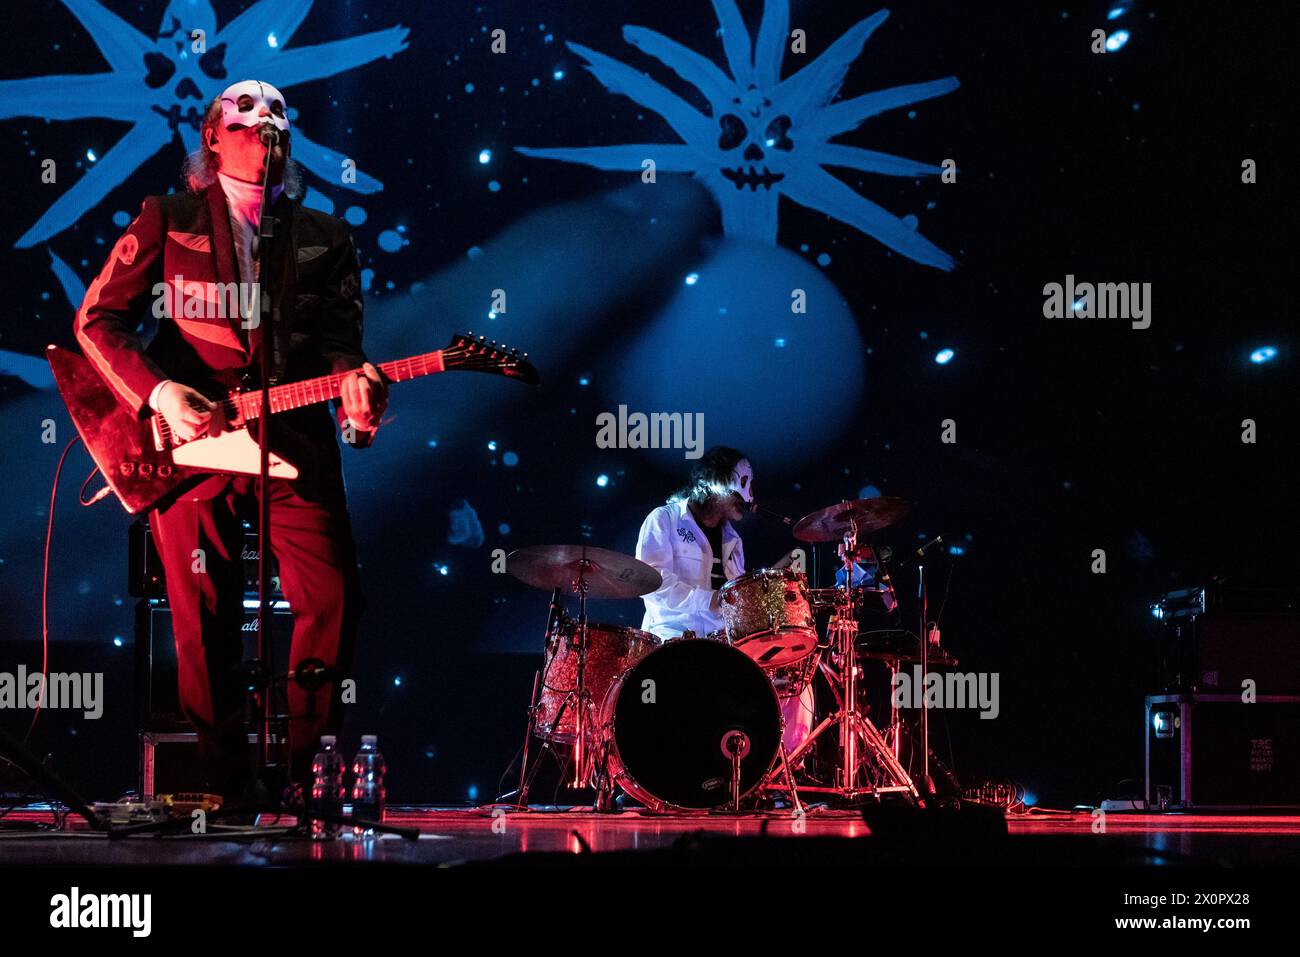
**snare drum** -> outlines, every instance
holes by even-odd
[[[817,647],[818,638],[805,574],[788,569],[761,569],[727,582],[719,591],[720,607],[729,642],[764,667],[777,667],[795,663],[813,654]]]

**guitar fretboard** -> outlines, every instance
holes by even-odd
[[[341,393],[341,383],[345,377],[355,374],[356,369],[306,380],[274,386],[269,391],[271,410],[274,414],[338,398]],[[399,382],[445,371],[444,350],[437,350],[425,354],[383,363],[377,366],[390,381]],[[261,391],[257,390],[235,396],[239,412],[244,419],[258,418],[261,406]]]

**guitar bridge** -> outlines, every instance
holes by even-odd
[[[162,452],[166,450],[167,446],[163,437],[160,426],[161,416],[155,413],[150,419],[151,434],[155,451]]]

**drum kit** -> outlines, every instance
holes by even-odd
[[[921,638],[897,629],[859,635],[858,613],[865,591],[880,593],[889,609],[897,606],[885,549],[864,542],[907,516],[908,504],[900,498],[880,497],[840,503],[811,513],[793,525],[793,538],[806,543],[837,543],[844,578],[835,588],[811,588],[801,567],[763,568],[730,580],[718,591],[721,631],[666,640],[639,629],[588,621],[587,599],[629,599],[655,592],[663,582],[658,570],[628,555],[586,545],[533,546],[509,554],[506,570],[524,583],[551,592],[543,665],[535,678],[517,791],[502,796],[524,807],[540,761],[530,765],[530,741],[567,757],[572,788],[595,788],[597,810],[612,810],[620,792],[656,813],[739,811],[771,807],[784,795],[787,806],[802,810],[801,792],[848,805],[892,794],[916,802],[928,789],[927,709],[919,709],[920,788],[900,759],[907,728],[892,696],[884,733],[869,718],[862,693],[863,663],[883,661],[891,678],[906,663],[952,667],[957,661],[937,648],[937,632],[926,634],[923,549],[916,554]],[[823,735],[834,742],[829,774],[817,779],[803,769]],[[822,675],[834,702],[814,728],[812,683]],[[859,582],[864,566],[875,566],[874,589]],[[577,597],[577,617],[569,615],[562,597]]]

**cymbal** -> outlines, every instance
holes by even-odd
[[[656,590],[662,583],[662,575],[651,566],[633,557],[610,550],[583,545],[546,545],[521,548],[508,555],[506,564],[509,574],[529,585],[549,591],[558,588],[568,591],[575,588],[580,576],[585,580],[588,598],[634,598]]]
[[[895,496],[884,496],[875,498],[841,502],[806,515],[794,525],[793,534],[796,539],[807,542],[826,542],[839,540],[855,526],[858,534],[867,534],[885,529],[903,519],[910,512],[910,505],[906,500]]]
[[[862,658],[897,661],[901,663],[920,663],[920,647],[916,636],[908,632],[893,632],[883,636],[861,638],[858,643],[858,656]],[[927,665],[935,667],[957,667],[958,659],[943,649],[937,647],[929,649],[927,656]]]

